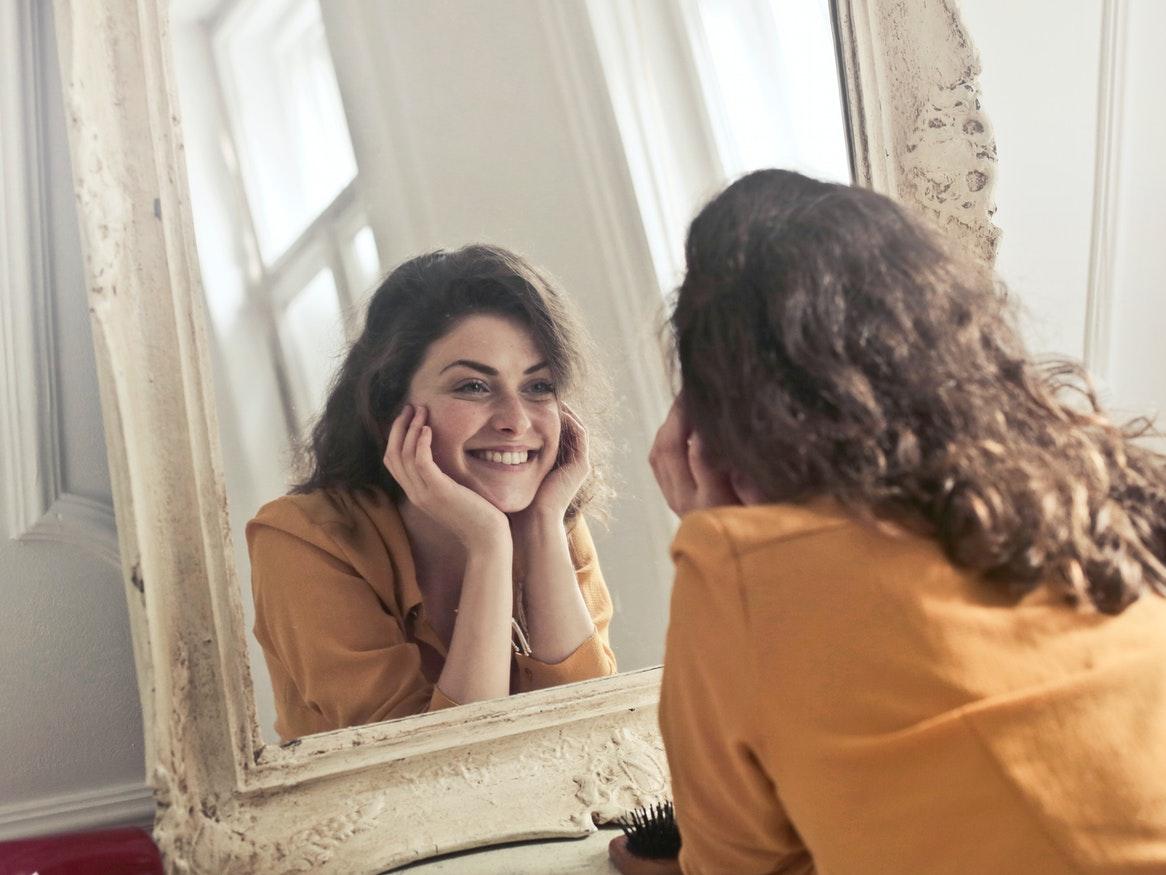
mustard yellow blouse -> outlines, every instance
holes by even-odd
[[[410,715],[455,705],[436,687],[448,650],[429,623],[415,573],[410,545],[399,513],[390,497],[321,490],[312,494],[284,496],[265,505],[246,527],[255,607],[254,633],[262,647],[273,684],[277,714],[275,728],[282,739]],[[607,637],[613,606],[584,520],[577,516],[568,534],[570,553],[582,594],[597,632],[559,664],[546,664],[528,655],[516,653],[512,664],[511,693],[523,692],[616,673],[616,661]]]
[[[1149,594],[1115,618],[1075,610],[1042,588],[1018,602],[951,564],[932,540],[864,525],[826,502],[812,505],[721,508],[686,515],[673,544],[676,574],[659,711],[682,838],[681,865],[685,873],[897,873],[1166,873],[1166,599]]]

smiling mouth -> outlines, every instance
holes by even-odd
[[[502,451],[491,450],[468,450],[468,454],[475,459],[501,465],[515,467],[523,465],[531,461],[538,456],[538,450]]]

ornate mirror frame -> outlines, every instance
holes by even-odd
[[[600,821],[667,792],[667,771],[656,723],[659,668],[393,722],[311,736],[285,747],[263,744],[256,723],[239,596],[233,581],[205,323],[167,31],[166,0],[55,0],[56,25],[119,536],[146,731],[147,768],[159,803],[155,834],[171,872],[376,871],[440,853],[512,840],[585,835]],[[978,99],[978,60],[952,0],[833,0],[856,179],[921,209],[987,259],[994,253],[997,231],[991,222],[996,147]]]

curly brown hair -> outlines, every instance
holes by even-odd
[[[1003,288],[988,267],[966,257],[896,202],[866,189],[811,180],[796,173],[764,169],[737,180],[702,209],[691,225],[686,243],[686,272],[672,317],[685,411],[725,472],[744,473],[769,501],[792,503],[827,495],[860,512],[908,519],[937,539],[954,564],[977,570],[1020,596],[1045,582],[1074,602],[1116,614],[1149,589],[1166,595],[1166,459],[1135,440],[1152,429],[1144,419],[1119,428],[1103,415],[1084,370],[1071,363],[1037,364],[1025,351]]]
[[[353,343],[333,381],[324,407],[300,453],[306,476],[291,488],[293,494],[325,489],[371,491],[380,488],[399,501],[404,493],[382,463],[389,426],[403,408],[411,381],[430,345],[453,329],[465,316],[491,314],[513,319],[528,329],[549,364],[559,398],[569,401],[587,427],[591,473],[566,512],[568,520],[585,507],[601,510],[611,491],[605,478],[608,441],[595,412],[604,408],[606,382],[597,365],[593,349],[574,306],[545,275],[515,253],[497,246],[478,244],[451,251],[440,250],[414,257],[395,268],[371,296],[361,336]]]

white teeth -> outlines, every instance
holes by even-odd
[[[481,451],[479,455],[487,461],[509,465],[518,465],[526,462],[528,458],[528,452],[500,452],[487,450]]]

